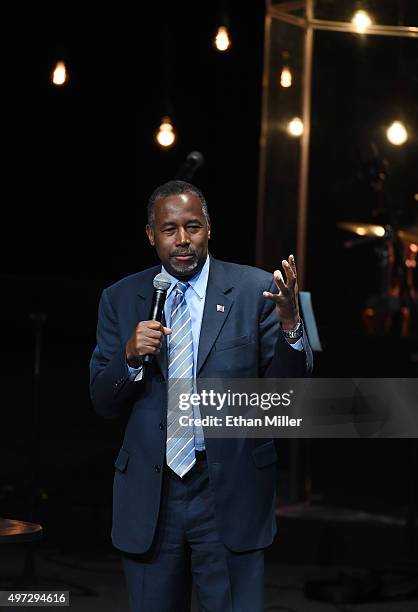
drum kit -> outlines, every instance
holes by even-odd
[[[392,225],[379,225],[359,222],[343,221],[336,224],[339,228],[355,236],[344,243],[345,249],[351,249],[357,246],[372,244],[378,257],[380,272],[379,290],[377,294],[368,297],[362,312],[362,320],[367,333],[371,335],[387,335],[391,334],[409,337],[417,333],[418,295],[416,276],[418,245],[418,225],[413,226],[396,228]]]

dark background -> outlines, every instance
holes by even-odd
[[[172,178],[190,150],[201,150],[207,160],[194,179],[207,197],[213,225],[212,253],[219,258],[254,265],[260,118],[264,6],[262,2],[231,2],[227,8],[232,44],[229,54],[216,53],[212,41],[224,7],[211,2],[159,3],[154,8],[63,3],[33,8],[17,3],[4,20],[1,141],[3,151],[1,247],[2,321],[1,376],[3,393],[0,434],[0,516],[37,520],[47,526],[46,539],[72,547],[98,546],[108,542],[113,457],[121,441],[122,421],[102,421],[93,412],[88,396],[88,363],[93,347],[99,291],[119,278],[155,263],[155,257],[144,237],[145,211],[148,196],[158,184]],[[368,292],[376,290],[377,265],[372,248],[348,255],[342,247],[345,236],[335,227],[338,219],[372,221],[373,194],[361,173],[372,140],[377,143],[380,155],[390,162],[388,189],[404,225],[416,224],[418,100],[418,76],[416,40],[399,41],[319,33],[316,37],[313,91],[313,124],[308,243],[307,288],[312,291],[324,352],[317,357],[317,376],[417,376],[417,334],[402,340],[396,332],[385,338],[366,338],[361,326],[360,311]],[[411,460],[414,442],[398,440],[316,440],[311,442],[309,463],[315,497],[323,503],[405,515],[415,468]],[[48,314],[43,330],[39,416],[35,416],[32,375],[35,349],[35,327],[28,315],[39,312]],[[396,150],[385,142],[384,125],[403,111],[412,137],[404,148]],[[153,137],[163,114],[171,114],[178,136],[178,145],[167,152],[157,148]],[[60,58],[68,65],[69,83],[61,89],[50,85],[51,70]],[[29,511],[31,472],[37,473],[35,515]],[[290,450],[284,441],[280,466],[283,473],[290,468]],[[62,534],[62,521],[68,519],[75,527]],[[38,417],[39,436],[33,441],[34,424]]]

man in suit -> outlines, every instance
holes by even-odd
[[[122,553],[132,612],[190,612],[191,585],[194,580],[201,612],[262,612],[263,606],[264,549],[272,543],[276,530],[275,517],[276,449],[273,439],[206,438],[201,427],[179,428],[175,384],[191,391],[197,379],[218,378],[303,377],[311,370],[312,355],[299,313],[296,267],[292,256],[282,262],[285,276],[278,270],[272,275],[256,268],[218,261],[207,252],[211,229],[207,206],[201,190],[183,181],[171,181],[157,188],[149,200],[147,233],[150,244],[156,249],[161,265],[130,276],[105,289],[100,300],[97,343],[91,362],[91,397],[97,413],[110,418],[128,410],[129,416],[124,439],[115,463],[112,541]],[[148,320],[153,292],[153,278],[163,270],[172,281],[166,297],[163,323]],[[152,365],[143,365],[144,355],[153,355]],[[193,408],[193,417],[199,416],[199,407]]]

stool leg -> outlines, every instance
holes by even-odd
[[[24,583],[29,585],[33,584],[37,584],[37,581],[35,571],[35,550],[33,542],[29,542],[25,544],[24,557],[24,565],[22,574],[21,579]]]

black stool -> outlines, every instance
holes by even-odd
[[[7,519],[0,519],[0,545],[15,544],[24,545],[24,563],[23,570],[20,576],[13,577],[7,576],[0,576],[0,581],[12,582],[15,584],[33,584],[36,582],[34,557],[34,543],[42,539],[43,529],[41,525],[22,521]]]

